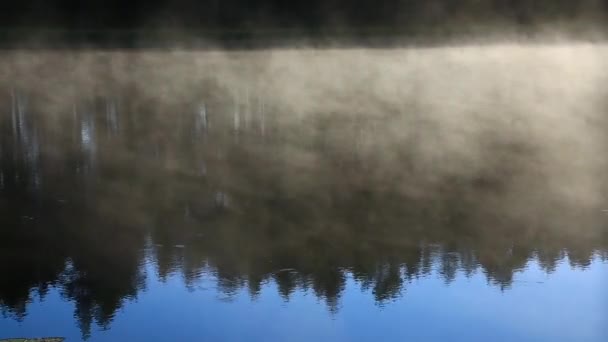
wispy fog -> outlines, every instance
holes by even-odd
[[[323,163],[314,147],[323,140],[322,149],[356,158],[361,178],[381,180],[384,186],[416,198],[440,198],[456,186],[462,200],[475,202],[474,209],[533,225],[539,222],[576,229],[571,223],[603,220],[606,203],[606,181],[608,46],[592,44],[513,44],[484,46],[387,49],[288,49],[247,52],[191,51],[6,51],[0,57],[2,95],[7,103],[18,94],[37,112],[36,131],[50,130],[54,138],[73,133],[62,125],[94,99],[105,98],[117,114],[126,117],[138,111],[139,133],[130,140],[162,134],[184,118],[203,118],[205,129],[280,135],[290,162],[315,167]],[[8,128],[12,116],[5,109],[2,119]],[[120,147],[112,150],[109,158],[117,158],[124,150]],[[289,182],[297,183],[300,178],[295,173]],[[184,167],[177,162],[172,168]]]

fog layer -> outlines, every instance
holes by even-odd
[[[140,130],[131,139],[145,141],[144,137],[166,134],[182,118],[204,117],[206,129],[224,130],[236,136],[252,132],[281,136],[285,154],[295,164],[315,168],[326,162],[314,150],[319,147],[355,162],[360,179],[382,179],[382,185],[421,200],[440,198],[457,187],[462,201],[474,201],[472,208],[487,220],[487,216],[516,223],[551,225],[572,231],[574,222],[599,223],[604,215],[606,180],[607,74],[608,46],[591,44],[532,45],[501,45],[419,49],[335,50],[298,49],[249,52],[119,51],[26,51],[4,52],[0,58],[2,88],[5,99],[33,103],[31,112],[38,112],[35,125],[38,132],[49,130],[54,138],[73,133],[63,125],[76,112],[91,111],[91,99],[106,98]],[[294,177],[282,181],[305,188],[317,180]],[[118,159],[128,149],[114,146],[109,157]],[[14,117],[15,107],[2,118],[8,128]],[[185,167],[178,163],[170,167],[178,169]]]

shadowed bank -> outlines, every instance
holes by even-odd
[[[85,46],[112,48],[185,48],[245,48],[288,47],[296,45],[319,46],[367,46],[382,47],[412,45],[432,45],[449,43],[511,40],[523,37],[546,41],[566,39],[584,41],[605,40],[608,3],[602,0],[566,1],[521,1],[503,0],[481,1],[460,0],[456,1],[438,0],[428,1],[406,0],[389,0],[380,2],[368,0],[294,1],[259,0],[255,1],[232,0],[228,1],[209,0],[153,1],[89,1],[85,2],[66,0],[44,1],[26,0],[22,1],[7,1],[0,5],[0,39],[3,47],[58,48]]]

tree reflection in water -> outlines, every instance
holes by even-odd
[[[599,206],[572,206],[570,202],[552,197],[547,184],[528,187],[539,177],[531,166],[538,156],[532,144],[499,136],[487,140],[481,159],[483,166],[468,173],[445,171],[443,163],[421,165],[414,135],[385,137],[391,126],[408,120],[424,126],[414,104],[411,113],[394,112],[389,105],[383,114],[318,112],[301,117],[283,112],[282,102],[261,91],[261,80],[232,89],[212,78],[193,78],[181,86],[197,84],[201,91],[180,93],[178,87],[156,83],[152,92],[144,84],[102,72],[119,67],[100,58],[97,82],[60,76],[62,63],[50,72],[58,88],[18,80],[3,74],[0,148],[0,304],[4,314],[22,320],[34,295],[43,298],[51,286],[60,289],[64,299],[74,303],[75,316],[86,338],[94,322],[108,328],[116,311],[146,288],[145,264],[153,263],[161,281],[178,272],[193,291],[204,277],[212,277],[226,299],[245,288],[255,300],[264,284],[272,281],[287,302],[295,291],[311,291],[336,312],[349,275],[381,305],[404,295],[410,282],[436,271],[448,285],[459,273],[469,276],[483,271],[489,282],[507,291],[513,284],[513,275],[535,260],[549,275],[566,256],[573,267],[586,268],[597,258],[608,258],[604,217]],[[125,62],[118,70],[138,76],[137,67]]]

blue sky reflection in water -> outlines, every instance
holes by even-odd
[[[0,55],[0,316],[0,337],[57,335],[94,341],[239,340],[320,340],[335,341],[406,340],[603,341],[607,340],[608,219],[607,98],[608,48],[590,45],[538,46],[501,45],[490,47],[384,50],[326,50],[235,52],[185,52],[7,51]]]
[[[136,341],[162,341],[188,339],[232,340],[361,341],[377,340],[398,341],[405,339],[475,341],[491,340],[520,341],[605,341],[608,333],[605,324],[607,310],[608,263],[597,258],[588,269],[572,268],[566,260],[560,262],[554,273],[548,275],[533,262],[515,276],[512,288],[503,290],[490,284],[480,271],[468,277],[460,272],[450,285],[436,273],[411,281],[397,298],[386,303],[377,303],[371,294],[349,275],[337,310],[332,311],[310,291],[298,290],[287,300],[280,295],[275,283],[265,283],[260,294],[253,298],[245,288],[228,296],[215,290],[216,280],[211,273],[190,288],[185,287],[181,274],[173,274],[163,282],[159,281],[153,264],[147,265],[147,289],[139,293],[136,299],[126,301],[124,308],[117,312],[109,330],[93,325],[89,341],[113,341],[130,339]],[[36,297],[30,305],[27,317],[21,322],[8,319],[0,320],[0,337],[15,336],[65,336],[75,342],[82,338],[81,332],[73,320],[74,304],[61,299],[57,289],[51,289],[43,301]]]

